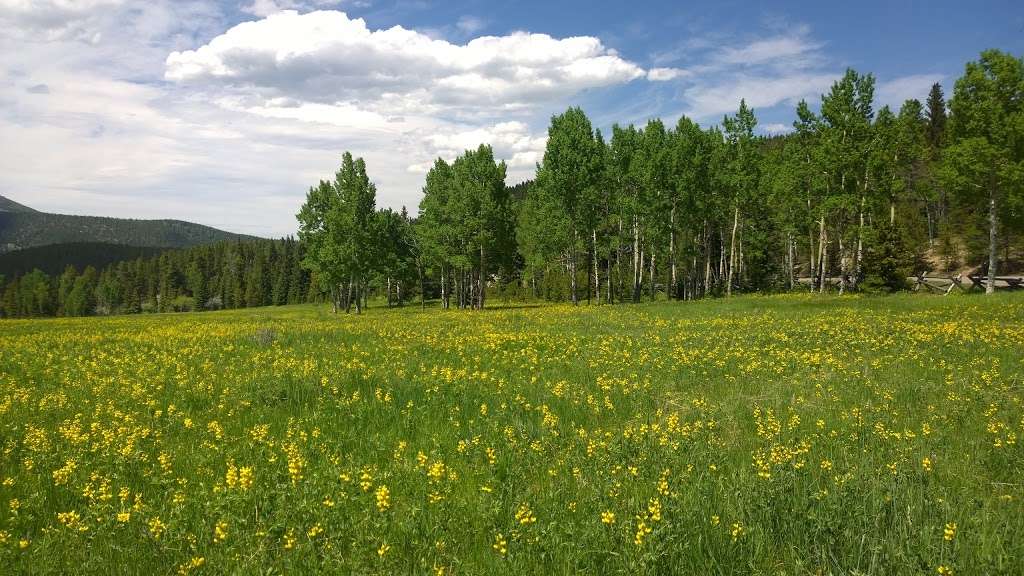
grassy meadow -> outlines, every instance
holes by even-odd
[[[645,305],[508,307],[476,312],[374,308],[361,316],[332,315],[328,306],[268,308],[215,313],[0,322],[0,573],[7,574],[637,574],[1024,574],[1024,359],[1024,296],[1009,294],[986,297],[910,295],[880,298],[795,295]]]

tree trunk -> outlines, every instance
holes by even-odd
[[[639,304],[642,300],[642,287],[644,272],[644,267],[646,260],[646,255],[644,250],[642,247],[640,252],[637,283],[634,302]]]
[[[574,249],[570,252],[569,261],[570,287],[570,299],[573,305],[578,305],[577,295],[576,274],[576,254]]]
[[[858,279],[861,275],[862,266],[863,246],[864,212],[865,204],[865,196],[863,192],[860,201],[859,216],[858,233],[854,267],[854,276]]]
[[[704,284],[702,294],[705,298],[709,291],[710,278],[711,274],[711,253],[710,240],[707,229],[707,219],[704,222],[703,232],[705,251],[706,260]]]
[[[813,292],[816,285],[817,263],[815,257],[815,242],[813,226],[813,220],[809,227],[809,242],[808,246],[809,262],[808,274],[810,275],[811,285],[811,292]]]
[[[995,281],[997,270],[997,229],[998,221],[996,199],[994,192],[990,192],[989,201],[989,258],[988,275],[986,289],[986,294],[993,294],[995,291]]]
[[[355,281],[355,301],[356,311],[357,315],[362,313],[362,289],[361,278],[357,277]]]
[[[794,273],[795,266],[794,263],[794,241],[793,233],[789,232],[787,235],[787,251],[788,285],[790,290],[793,290],[795,284]]]
[[[726,255],[724,237],[724,231],[719,227],[719,240],[720,250],[718,267],[714,281],[715,281],[716,285],[721,282],[725,278],[726,268]]]
[[[727,279],[727,297],[731,297],[736,250],[736,234],[738,226],[738,218],[739,210],[737,205],[734,211],[734,223],[732,229],[731,237]]]
[[[486,275],[486,268],[485,247],[482,243],[480,246],[480,266],[479,283],[480,283],[478,296],[479,300],[479,304],[478,306],[481,311],[484,307],[485,301]]]
[[[417,267],[420,291],[421,293],[421,309],[425,309],[425,292],[424,277],[424,273],[422,265]]]
[[[673,204],[670,214],[670,236],[669,257],[670,279],[669,281],[670,287],[666,289],[667,299],[678,299],[677,288],[677,270],[675,254],[675,211],[677,207]]]
[[[824,221],[822,221],[822,228],[819,235],[821,246],[821,252],[819,255],[819,263],[821,268],[819,292],[824,293],[827,287],[828,259],[828,248],[827,231],[824,227]]]
[[[622,270],[622,256],[623,252],[622,239],[622,232],[623,228],[622,223],[622,218],[617,219],[618,234],[616,240],[616,251],[615,255],[616,261],[617,293],[620,303],[622,300],[624,277]],[[610,302],[614,300],[609,292]]]
[[[599,272],[599,264],[597,248],[597,240],[596,227],[592,231],[592,257],[593,263],[594,285],[595,302],[599,305],[601,301],[600,279]]]
[[[650,292],[650,298],[653,303],[656,299],[656,293],[655,270],[655,253],[652,248],[650,259],[649,270]]]
[[[348,286],[347,294],[345,300],[345,310],[346,314],[351,313],[352,297],[354,289],[354,276],[350,275]]]
[[[841,295],[845,292],[847,271],[846,273],[846,264],[847,258],[846,258],[843,245],[842,234],[838,234],[838,254],[840,267],[839,290],[839,294]]]
[[[609,259],[606,265],[606,302],[609,304],[613,304],[612,277],[612,271],[611,256],[609,253]]]
[[[441,270],[441,291],[442,309],[449,310],[449,296],[447,290],[447,272],[446,268],[442,263]]]
[[[818,245],[818,269],[815,270],[815,274],[819,277],[817,279],[819,292],[824,294],[825,288],[825,274],[827,267],[824,261],[826,246],[825,215],[823,211],[820,217],[819,224]],[[813,284],[812,291],[813,293]]]
[[[387,307],[390,308],[392,307],[392,280],[389,275],[386,282],[386,290],[387,292],[386,297]]]
[[[633,238],[634,242],[633,251],[633,303],[639,302],[640,290],[640,280],[642,272],[642,263],[640,260],[640,249],[639,226],[638,220],[636,216],[633,217]]]

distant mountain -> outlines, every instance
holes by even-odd
[[[0,196],[0,253],[47,245],[78,243],[99,243],[151,248],[179,248],[228,240],[251,240],[255,237],[227,232],[203,225],[177,220],[141,220],[55,214],[38,212]]]
[[[0,196],[0,212],[11,212],[34,213],[38,211],[20,204],[3,196]]]

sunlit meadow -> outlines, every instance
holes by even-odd
[[[1024,296],[989,297],[747,297],[703,303],[586,307],[511,307],[480,312],[374,308],[362,316],[332,315],[327,307],[295,307],[218,313],[0,322],[0,572],[18,574],[347,574],[1021,574],[1024,563],[1023,406]]]

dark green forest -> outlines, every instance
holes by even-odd
[[[310,188],[298,216],[298,240],[224,242],[83,271],[70,269],[54,277],[37,270],[8,280],[3,295],[3,315],[18,316],[213,309],[326,300],[337,310],[360,312],[373,297],[390,305],[439,299],[441,307],[483,308],[489,298],[607,303],[728,296],[736,292],[817,291],[889,292],[907,289],[909,275],[981,274],[986,292],[994,291],[998,276],[1022,272],[1021,236],[1024,231],[1024,60],[992,49],[966,65],[948,100],[940,85],[895,109],[875,104],[875,77],[849,69],[818,102],[799,102],[792,132],[781,136],[758,136],[756,112],[743,103],[718,125],[703,127],[683,116],[674,126],[653,118],[644,126],[615,126],[606,134],[594,128],[583,110],[573,107],[551,119],[545,153],[532,181],[507,186],[506,167],[486,144],[449,162],[438,158],[427,175],[417,215],[376,207],[376,190],[364,161],[346,152],[337,175]]]
[[[303,257],[302,246],[293,239],[275,240],[227,241],[184,249],[165,251],[156,256],[124,261],[98,269],[91,266],[79,270],[71,266],[58,275],[51,276],[37,270],[13,279],[5,285],[0,306],[4,317],[71,316],[212,310],[302,303],[316,297],[316,291],[311,292],[310,274],[300,264]]]
[[[60,275],[69,265],[81,270],[89,266],[100,269],[117,262],[155,256],[169,248],[135,246],[97,242],[75,242],[71,243],[50,244],[0,253],[0,276],[13,279],[37,269],[49,275]]]

